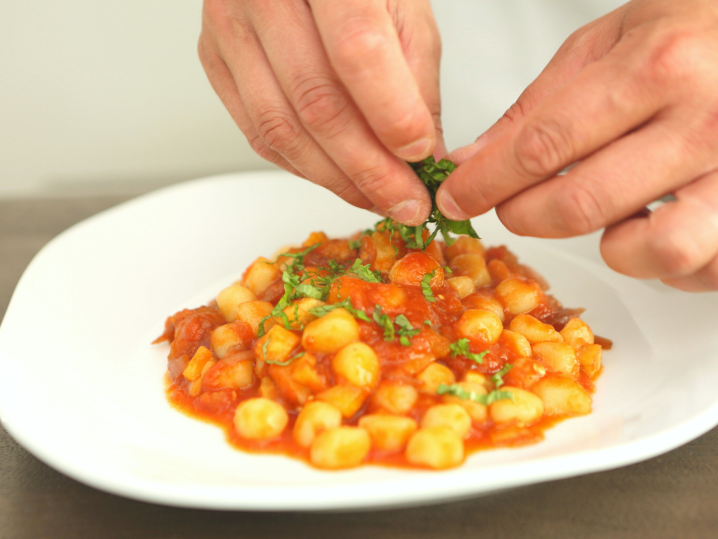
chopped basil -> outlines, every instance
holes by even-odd
[[[472,391],[467,391],[457,384],[453,384],[449,385],[445,384],[440,384],[437,389],[437,394],[442,395],[448,395],[455,396],[463,400],[470,400],[487,406],[497,401],[509,399],[513,400],[513,394],[508,391],[502,391],[494,390],[487,394],[483,394]]]
[[[384,341],[393,341],[395,337],[395,329],[390,317],[382,312],[382,307],[379,305],[375,305],[375,309],[372,317],[375,322],[383,329],[384,333]]]
[[[414,328],[409,320],[402,314],[398,315],[393,322],[387,314],[383,313],[381,305],[375,305],[375,309],[372,316],[374,321],[384,330],[384,340],[390,342],[394,340],[398,334],[400,344],[407,347],[411,345],[410,338],[420,333],[421,327]],[[394,326],[394,323],[399,327],[398,331]],[[424,322],[430,324],[429,320]]]
[[[370,323],[371,321],[364,311],[360,310],[354,308],[349,297],[340,302],[333,304],[329,304],[313,308],[309,310],[310,313],[318,317],[322,317],[330,312],[339,308],[343,308],[346,310],[356,318]]]
[[[267,262],[267,264],[275,264],[280,258],[285,257],[292,258],[293,260],[291,264],[287,267],[293,272],[298,271],[302,271],[304,267],[304,259],[308,253],[317,248],[321,245],[321,243],[317,243],[310,246],[304,250],[296,253],[280,253],[277,258],[272,262]]]
[[[492,381],[494,382],[496,389],[497,389],[504,385],[503,376],[507,374],[513,367],[513,365],[507,363],[501,370],[492,375]]]
[[[431,302],[436,302],[431,289],[430,282],[438,268],[435,268],[432,272],[424,274],[422,278],[421,285],[421,289],[426,301]]]
[[[293,288],[295,298],[296,297],[309,297],[315,299],[321,299],[323,295],[323,290],[311,284],[303,284],[297,276],[292,274],[285,270],[282,275],[282,279],[285,284],[285,292],[287,284]]]
[[[372,271],[370,268],[370,264],[363,265],[361,259],[357,258],[351,267],[346,272],[355,274],[358,278],[367,282],[376,283],[382,283],[381,273],[377,271]]]
[[[268,316],[265,317],[260,321],[258,329],[258,337],[262,337],[265,333],[265,322],[273,317],[279,317],[286,329],[291,329],[291,325],[288,316],[282,311],[290,305],[292,300],[304,297],[310,297],[316,299],[321,299],[324,295],[323,290],[309,284],[302,284],[297,276],[286,270],[282,273],[282,279],[284,283],[285,292]]]
[[[420,333],[421,327],[414,328],[404,314],[399,314],[395,319],[395,323],[401,328],[397,331],[400,336],[400,343],[404,346],[410,346],[410,342],[409,338],[414,336]]]
[[[390,238],[397,231],[408,248],[425,250],[434,239],[440,230],[447,245],[452,245],[455,240],[450,234],[464,234],[479,239],[478,235],[472,226],[470,220],[460,221],[454,221],[447,218],[441,213],[436,204],[436,194],[441,184],[457,166],[449,160],[442,159],[437,163],[432,155],[423,161],[409,164],[428,189],[432,202],[432,210],[426,222],[418,226],[410,227],[387,218],[377,223],[376,229],[382,228],[390,233]],[[429,232],[429,224],[435,225],[433,232]],[[398,255],[398,250],[395,246],[395,250]]]
[[[305,352],[300,352],[286,361],[284,362],[272,361],[264,359],[265,363],[271,364],[279,366],[286,366],[305,355]]]
[[[270,339],[269,335],[262,346],[262,355],[266,362],[267,353],[267,350],[271,337]]]
[[[431,237],[427,240],[426,246],[432,241],[439,229],[447,245],[452,245],[455,240],[451,235],[451,233],[468,235],[478,239],[478,235],[472,226],[470,220],[460,221],[454,221],[447,218],[441,213],[436,204],[436,194],[442,182],[456,169],[456,165],[447,159],[442,159],[437,163],[432,155],[426,159],[410,165],[428,189],[432,202],[432,211],[428,219],[420,228],[427,229],[427,224],[435,224],[436,227]],[[417,233],[415,237],[421,236]]]
[[[488,349],[477,354],[472,352],[471,353],[469,339],[463,338],[449,345],[452,357],[463,356],[482,365],[484,356],[488,353]]]
[[[409,330],[413,330],[414,329],[410,322],[406,317],[405,315],[401,314],[395,318],[395,323],[401,327],[403,329]]]

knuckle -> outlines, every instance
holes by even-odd
[[[387,167],[380,165],[376,165],[364,169],[352,175],[352,179],[355,184],[367,197],[371,199],[387,186],[391,180],[387,174]]]
[[[296,109],[302,123],[311,129],[329,136],[333,136],[340,131],[344,124],[341,119],[348,106],[348,101],[346,97],[333,81],[325,77],[306,76],[298,80],[294,87],[293,93],[296,97]]]
[[[357,187],[349,181],[346,177],[343,176],[332,180],[328,186],[329,189],[339,197],[344,200],[353,205],[360,207],[366,206],[366,200],[358,191]]]
[[[204,0],[202,8],[202,22],[203,28],[207,28],[212,35],[232,35],[240,24],[242,18],[231,1],[226,0]]]
[[[362,69],[373,64],[376,59],[384,54],[390,45],[389,37],[376,29],[371,20],[362,18],[354,18],[337,28],[336,39],[333,48],[333,52],[337,65],[352,66]]]
[[[587,182],[575,181],[561,191],[561,195],[556,200],[557,210],[562,219],[563,228],[568,236],[578,236],[594,232],[607,224],[607,203],[603,201],[593,184]]]
[[[197,54],[201,64],[206,72],[210,68],[211,62],[211,58],[207,48],[206,40],[203,32],[198,40],[197,47]]]
[[[429,34],[431,37],[429,47],[430,53],[430,57],[438,64],[442,55],[442,51],[443,47],[441,38],[438,29],[434,23],[431,27]]]
[[[278,154],[267,146],[259,135],[257,135],[247,140],[249,141],[250,146],[255,153],[263,159],[272,163],[276,163],[279,158]]]
[[[705,253],[683,233],[671,230],[663,230],[658,233],[654,233],[649,237],[647,247],[653,254],[665,276],[680,276],[689,275],[697,271],[703,265]]]
[[[518,134],[515,147],[517,164],[521,172],[535,177],[544,178],[557,172],[570,163],[575,152],[573,148],[574,144],[569,129],[564,122],[555,120],[547,121],[528,121]]]
[[[296,146],[300,137],[300,129],[289,115],[274,108],[270,108],[259,112],[257,123],[257,131],[263,142],[270,148],[281,154],[290,153]]]
[[[557,56],[566,56],[570,55],[581,59],[587,63],[598,60],[604,55],[604,48],[596,46],[597,41],[608,38],[611,39],[618,39],[618,35],[613,35],[607,36],[604,25],[598,20],[596,20],[576,30],[567,38],[559,49]]]
[[[395,27],[403,50],[410,64],[417,62],[424,62],[428,59],[435,63],[438,67],[442,52],[442,42],[438,27],[430,13],[425,13],[423,20],[413,20],[409,25],[403,17],[395,21]]]
[[[512,123],[514,123],[518,120],[524,117],[526,112],[523,105],[520,99],[513,104],[509,108],[503,115],[502,118]]]
[[[226,14],[227,8],[227,0],[204,0],[203,5],[203,17],[206,19],[210,19],[217,20],[222,18]]]
[[[644,64],[643,76],[649,83],[663,85],[684,79],[689,76],[696,61],[704,56],[705,40],[692,29],[681,27],[673,26],[659,29],[658,34],[655,38],[650,49],[648,61]]]
[[[422,109],[414,108],[399,118],[380,126],[377,126],[376,131],[377,136],[389,146],[398,148],[415,141],[422,137],[426,136],[427,132],[431,131],[430,116]]]
[[[204,30],[202,31],[197,43],[197,53],[200,63],[207,75],[211,77],[211,74],[217,73],[224,66],[224,62],[222,59],[218,50],[214,45],[211,39]]]

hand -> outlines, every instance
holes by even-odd
[[[671,286],[687,291],[718,290],[718,3],[714,0],[635,0],[578,30],[566,41],[536,81],[530,85],[506,114],[473,144],[450,155],[460,165],[439,190],[437,204],[446,216],[457,220],[480,214],[496,206],[498,216],[508,229],[520,235],[557,238],[584,234],[606,227],[601,243],[602,258],[616,271],[638,278],[659,278]],[[646,205],[671,192],[677,200],[650,212],[642,211]],[[575,165],[563,175],[558,173],[570,165]]]
[[[427,218],[432,205],[425,187],[405,162],[422,160],[434,152],[442,156],[445,152],[440,123],[439,75],[440,39],[428,0],[292,0],[274,1],[252,0],[205,0],[199,55],[210,82],[254,150],[263,158],[329,189],[352,204],[386,214],[405,224],[418,225]]]

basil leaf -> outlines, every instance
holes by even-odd
[[[435,297],[434,299],[432,288],[431,290],[430,282],[433,277],[436,269],[429,273],[424,274],[422,278],[421,285],[421,289],[426,301],[431,302],[435,302]]]
[[[265,363],[271,364],[279,366],[286,366],[305,355],[306,352],[300,352],[286,361],[284,362],[272,361],[264,359]]]
[[[361,310],[355,309],[351,303],[350,299],[346,298],[340,302],[333,304],[329,304],[313,308],[309,310],[310,313],[318,317],[322,317],[330,312],[339,308],[343,308],[346,310],[356,318],[367,322],[371,322],[371,319]]]
[[[507,363],[501,370],[496,373],[492,375],[492,381],[494,382],[496,389],[497,389],[504,385],[503,376],[507,374],[513,367],[513,365]]]
[[[513,399],[513,394],[509,391],[502,391],[494,390],[487,394],[483,394],[472,391],[468,391],[462,388],[457,384],[453,384],[449,385],[445,384],[440,384],[437,389],[437,394],[442,395],[448,395],[455,396],[463,400],[470,400],[487,406],[500,400]]]
[[[463,356],[482,365],[484,356],[488,353],[488,349],[477,354],[470,351],[470,342],[468,338],[463,338],[449,345],[452,357]]]
[[[346,272],[355,274],[358,278],[367,282],[374,283],[382,283],[381,274],[377,271],[372,271],[370,268],[370,264],[363,265],[362,260],[357,258],[351,267]]]
[[[395,337],[395,329],[393,324],[391,320],[388,315],[382,313],[382,307],[379,305],[375,305],[375,309],[372,317],[375,322],[383,329],[384,333],[383,337],[385,341],[393,341]]]
[[[401,327],[401,328],[409,330],[413,330],[414,329],[410,322],[406,317],[405,315],[401,314],[395,318],[395,323]]]

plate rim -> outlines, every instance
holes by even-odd
[[[409,497],[399,501],[384,501],[385,505],[377,506],[377,502],[388,494],[374,492],[347,498],[338,495],[336,491],[351,488],[357,489],[357,485],[338,486],[321,486],[319,490],[332,490],[318,507],[317,498],[306,497],[288,498],[278,505],[258,493],[266,494],[275,491],[276,487],[256,486],[247,497],[247,487],[193,487],[194,491],[204,491],[204,498],[188,495],[183,488],[171,485],[155,488],[132,481],[119,481],[104,479],[64,461],[34,439],[30,429],[25,429],[8,416],[7,405],[3,405],[4,398],[0,393],[0,421],[8,433],[22,446],[41,461],[64,474],[85,484],[101,490],[139,500],[173,506],[231,510],[274,511],[312,511],[366,509],[387,509],[409,505],[423,505],[488,494],[498,490],[603,471],[639,462],[670,451],[704,434],[718,424],[718,400],[688,419],[663,431],[612,447],[574,452],[570,454],[539,459],[539,462],[550,462],[560,459],[564,465],[558,470],[552,467],[544,467],[542,473],[535,473],[529,478],[515,478],[504,482],[501,488],[490,487],[476,489],[476,477],[481,470],[461,467],[447,472],[419,471],[410,480],[392,479],[386,482],[403,485],[421,481],[418,477],[450,475],[459,470],[466,476],[464,480],[453,484],[450,490],[413,491]],[[18,293],[44,253],[58,244],[81,227],[91,226],[95,221],[162,197],[168,192],[195,188],[205,182],[244,181],[250,176],[286,178],[288,174],[277,171],[255,171],[215,175],[188,181],[162,188],[128,200],[76,223],[53,238],[35,255],[15,287],[0,327],[0,352],[4,350],[5,328]],[[580,460],[588,453],[598,452],[604,457],[590,466],[580,465]],[[304,486],[284,486],[284,491],[307,490]],[[533,466],[536,460],[513,465],[520,468]],[[227,496],[228,493],[243,493],[245,496]],[[0,368],[4,359],[0,353]]]

